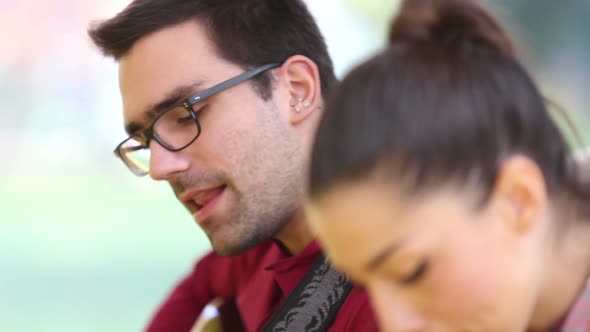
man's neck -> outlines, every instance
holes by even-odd
[[[305,219],[305,212],[300,208],[295,214],[293,218],[275,237],[275,239],[281,242],[291,255],[296,255],[302,252],[314,239],[312,232]]]

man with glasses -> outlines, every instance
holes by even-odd
[[[133,173],[167,181],[177,197],[208,236],[215,252],[199,260],[191,273],[179,283],[158,311],[148,327],[148,331],[188,331],[207,303],[217,297],[234,301],[245,329],[249,331],[275,330],[268,321],[276,323],[277,311],[289,318],[293,310],[285,305],[290,294],[311,288],[301,286],[311,272],[322,269],[321,251],[306,225],[303,209],[307,165],[314,133],[319,121],[325,93],[336,80],[326,46],[315,22],[301,0],[136,0],[115,17],[91,27],[88,33],[102,53],[117,60],[126,131],[130,136],[116,147],[115,153]],[[355,288],[326,297],[337,304],[328,314],[319,309],[324,331],[377,331],[365,291]],[[312,288],[306,295],[322,293],[322,288]],[[339,278],[334,289],[346,284]],[[282,331],[306,330],[289,327]]]

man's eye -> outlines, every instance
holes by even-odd
[[[427,272],[429,267],[429,263],[428,260],[424,259],[417,265],[415,269],[402,280],[402,284],[407,285],[409,285],[415,283],[419,281],[424,277]]]
[[[177,122],[180,124],[186,124],[194,122],[193,116],[189,115],[188,116],[177,119]]]

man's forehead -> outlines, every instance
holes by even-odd
[[[211,55],[215,53],[216,48],[209,36],[205,27],[199,22],[194,20],[191,20],[177,24],[165,27],[153,32],[149,33],[137,40],[124,56],[124,58],[133,58],[138,54],[143,57],[147,54],[171,54],[194,53],[195,51],[200,50]]]
[[[147,35],[137,41],[129,51],[129,52],[119,59],[119,84],[124,98],[136,96],[132,93],[138,90],[144,94],[153,94],[154,90],[170,90],[182,84],[187,84],[196,79],[206,80],[213,70],[219,70],[215,64],[221,61],[204,30],[196,22],[187,22],[178,25],[162,29]]]

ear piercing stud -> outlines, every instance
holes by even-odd
[[[296,112],[299,113],[304,109],[308,108],[311,104],[311,102],[306,100],[302,98],[299,98],[295,104],[291,104],[290,107],[295,109]],[[301,103],[301,107],[300,105]]]

